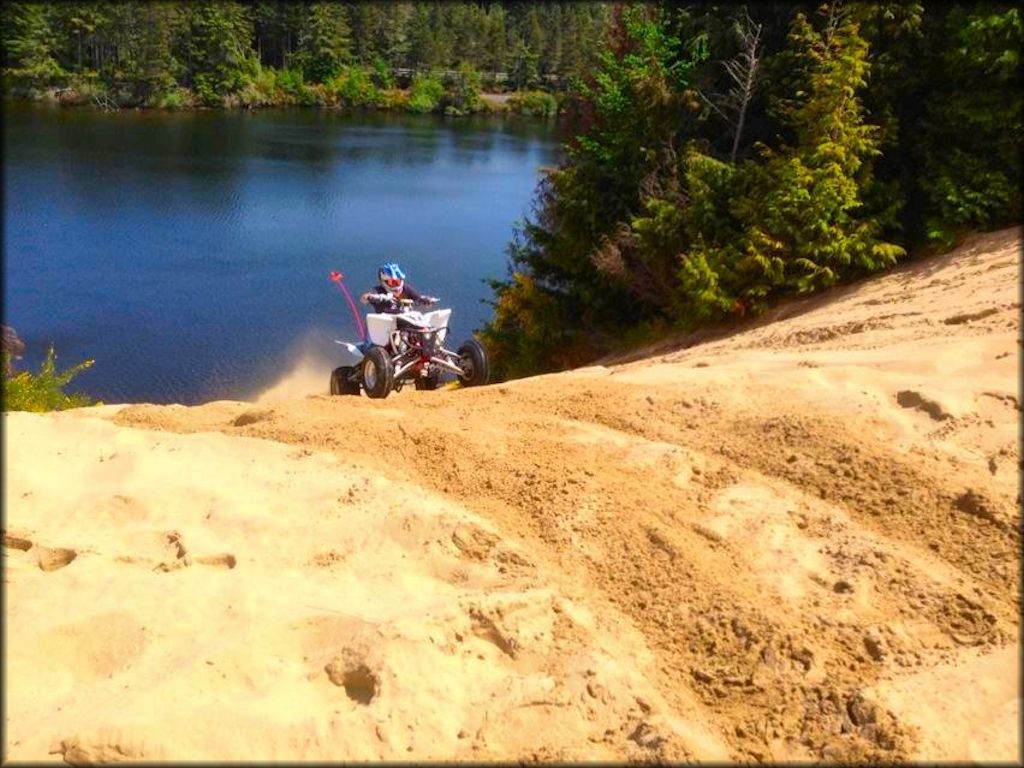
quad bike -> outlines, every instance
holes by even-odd
[[[407,299],[399,300],[388,297],[390,301],[398,301],[402,308],[400,314],[370,313],[366,316],[366,339],[358,344],[336,340],[343,348],[341,365],[331,373],[329,392],[333,395],[359,395],[363,389],[370,398],[386,398],[391,391],[400,391],[403,385],[412,381],[417,390],[433,390],[439,387],[442,373],[453,373],[464,386],[477,386],[486,384],[489,378],[489,365],[485,351],[477,340],[470,338],[454,352],[445,347],[451,308],[423,312],[412,310],[413,302]]]

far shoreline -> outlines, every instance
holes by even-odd
[[[554,119],[564,111],[560,95],[546,91],[483,92],[477,93],[477,101],[472,108],[464,109],[437,106],[429,110],[410,108],[409,100],[412,89],[390,89],[382,92],[383,98],[376,103],[353,104],[322,100],[306,101],[286,97],[257,103],[241,103],[237,98],[225,97],[221,104],[203,104],[188,89],[178,89],[181,98],[168,103],[117,103],[111,100],[88,95],[88,89],[74,86],[36,88],[8,87],[2,93],[2,101],[55,107],[85,109],[103,112],[216,112],[257,111],[269,109],[319,109],[347,113],[374,113],[429,114],[453,117],[464,117],[484,115]]]

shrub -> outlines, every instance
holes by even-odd
[[[194,88],[197,100],[201,105],[211,107],[222,106],[223,102],[221,96],[217,93],[212,80],[206,73],[196,75],[194,83]]]
[[[56,372],[54,349],[51,345],[38,375],[25,371],[3,378],[3,411],[25,411],[38,413],[94,405],[92,399],[82,393],[68,394],[62,390],[70,380],[93,365],[94,361],[89,359],[61,373]],[[9,361],[5,352],[4,363],[6,369]]]
[[[553,95],[542,91],[524,91],[515,93],[509,97],[507,104],[509,110],[526,115],[539,116],[550,116],[556,114],[558,110],[558,101]]]
[[[380,94],[371,77],[366,71],[358,67],[351,67],[342,71],[331,80],[327,87],[328,92],[334,95],[339,103],[344,105],[361,107],[376,106],[380,100]]]
[[[238,94],[238,101],[241,106],[252,108],[269,106],[279,103],[282,97],[277,85],[277,79],[275,70],[269,68],[265,69],[260,68],[256,75],[248,82]]]
[[[384,109],[409,109],[409,92],[399,89],[388,89],[379,92],[377,105]]]
[[[283,69],[276,72],[276,90],[282,94],[284,103],[305,105],[312,105],[316,103],[316,94],[305,85],[302,71],[297,69]]]
[[[444,87],[439,77],[429,74],[416,74],[412,81],[408,103],[408,108],[415,112],[430,112],[437,109],[444,95]]]
[[[484,97],[481,98],[482,111],[490,113],[507,113],[511,111],[507,99],[491,99]]]
[[[376,56],[373,62],[373,73],[374,85],[381,90],[388,90],[396,87],[395,79],[386,61],[381,56]]]
[[[445,106],[445,114],[461,115],[473,112],[477,112],[484,108],[480,94],[481,90],[480,75],[467,62],[462,62],[455,73],[447,79],[443,102]]]
[[[181,88],[176,88],[171,90],[155,94],[149,99],[149,106],[159,109],[175,110],[191,106],[191,95],[187,89]]]

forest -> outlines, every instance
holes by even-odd
[[[606,4],[587,2],[257,2],[132,2],[7,3],[3,14],[2,63],[6,93],[36,99],[57,96],[63,103],[91,103],[106,107],[250,107],[296,105],[386,108],[461,113],[483,110],[480,90],[517,93],[519,111],[554,112],[554,96],[591,70],[609,17]]]
[[[566,161],[546,175],[536,193],[532,212],[518,227],[509,248],[509,275],[492,283],[494,316],[482,334],[500,377],[515,377],[579,366],[616,351],[709,326],[726,327],[758,314],[780,297],[822,290],[886,269],[920,254],[946,249],[967,234],[1021,222],[1022,91],[1019,57],[1022,39],[1021,11],[1011,3],[775,3],[740,4],[616,4],[598,67],[570,96],[564,128]]]

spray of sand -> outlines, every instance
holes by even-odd
[[[320,330],[312,329],[294,343],[287,356],[289,362],[285,367],[286,373],[272,385],[253,397],[253,401],[260,404],[315,395],[328,395],[330,371],[337,365],[337,361],[330,356],[331,347],[335,346]]]

